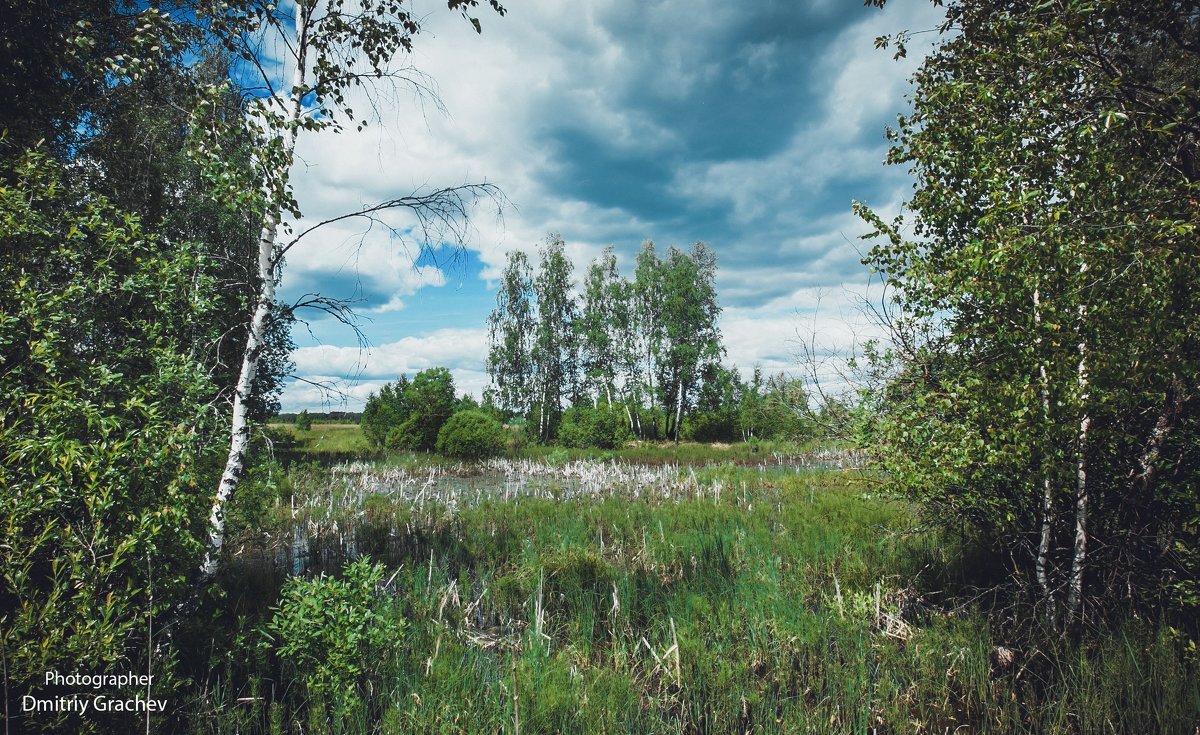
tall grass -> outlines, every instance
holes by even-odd
[[[346,461],[369,453],[370,447],[358,424],[314,423],[310,430],[302,430],[290,423],[269,424],[264,448],[269,453],[273,452],[288,460],[315,461],[329,460]]]
[[[349,715],[303,685],[305,674],[262,635],[272,611],[264,605],[241,605],[253,615],[231,622],[239,631],[230,655],[216,664],[192,709],[194,733],[697,733],[1194,732],[1200,720],[1198,673],[1174,639],[1143,623],[1097,634],[1087,643],[1006,643],[981,609],[960,602],[948,585],[963,554],[958,542],[921,529],[908,506],[876,496],[858,473],[724,466],[695,469],[578,462],[556,465],[508,462],[470,480],[466,468],[444,467],[419,473],[411,467],[363,465],[296,471],[267,515],[278,530],[302,526],[312,547],[333,545],[388,562],[371,611],[388,641],[365,652],[355,680],[361,706]],[[523,475],[520,491],[507,471]]]

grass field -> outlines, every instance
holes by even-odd
[[[282,447],[296,452],[297,456],[311,458],[319,458],[323,455],[355,455],[367,452],[369,448],[366,440],[358,424],[338,424],[314,423],[311,429],[306,431],[299,430],[294,424],[286,423],[268,425],[269,432]]]
[[[855,472],[735,466],[681,469],[578,462],[552,465],[530,461],[497,465],[483,474],[391,463],[291,470],[259,517],[270,538],[292,539],[303,528],[310,559],[332,569],[354,554],[381,562],[374,576],[358,570],[291,583],[273,606],[237,601],[228,657],[212,663],[195,732],[392,733],[700,733],[1193,732],[1200,719],[1200,690],[1194,665],[1170,636],[1134,623],[1082,644],[1007,640],[997,617],[970,600],[978,563],[958,542],[922,529],[910,506],[879,496],[877,483]],[[235,601],[246,581],[241,576],[228,584]],[[325,436],[352,435],[339,427]]]

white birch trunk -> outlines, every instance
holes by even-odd
[[[681,375],[678,382],[676,405],[675,419],[673,428],[675,441],[678,442],[680,437],[680,424],[683,399],[683,380]]]
[[[1082,410],[1077,439],[1076,486],[1075,528],[1074,549],[1066,612],[1068,626],[1077,617],[1082,597],[1083,577],[1086,568],[1088,507],[1089,501],[1087,482],[1087,443],[1091,416],[1087,413],[1088,391],[1087,339],[1082,335],[1078,346],[1079,360],[1077,371],[1077,387],[1079,394],[1079,404]],[[1079,320],[1081,333],[1086,320],[1087,305],[1079,305]],[[1079,268],[1081,277],[1087,270],[1087,265],[1084,261]]]
[[[212,577],[219,568],[225,528],[225,507],[233,495],[244,469],[250,437],[250,426],[247,403],[250,398],[275,300],[277,255],[276,250],[277,231],[281,220],[281,207],[268,192],[268,207],[260,232],[258,258],[259,291],[249,327],[242,362],[233,395],[230,448],[209,516],[209,543],[201,568],[202,576]],[[285,168],[290,169],[303,108],[302,100],[307,47],[306,27],[307,13],[296,12],[297,63],[292,75],[292,85],[288,95],[289,115],[282,133]]]
[[[539,437],[540,441],[545,442],[547,438],[546,435],[546,403],[547,391],[544,379],[541,394],[541,399],[539,403]]]
[[[1048,564],[1052,539],[1053,497],[1049,470],[1043,456],[1042,479],[1042,525],[1037,557],[1035,566],[1037,581],[1047,604],[1047,617],[1053,622],[1056,613],[1055,595],[1049,579]],[[1040,291],[1035,287],[1033,296],[1035,328],[1039,331],[1034,343],[1039,347],[1039,364],[1040,394],[1044,426],[1050,427],[1050,402],[1048,378],[1045,362],[1041,359],[1040,348],[1042,341],[1040,333],[1041,319]]]

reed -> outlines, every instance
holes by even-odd
[[[1013,637],[953,580],[964,579],[962,542],[925,531],[910,506],[879,496],[876,484],[858,472],[781,465],[692,467],[669,461],[640,466],[617,460],[574,460],[551,464],[528,458],[473,465],[360,463],[293,470],[271,514],[289,550],[278,583],[295,571],[315,579],[362,555],[384,563],[385,571],[371,598],[369,617],[384,632],[358,631],[375,645],[353,678],[354,694],[337,700],[303,685],[310,673],[265,634],[285,611],[274,598],[240,621],[241,635],[261,653],[224,662],[222,686],[208,691],[193,728],[198,732],[411,733],[654,733],[801,732],[836,733],[1193,732],[1200,719],[1200,684],[1180,638],[1143,622],[1094,633],[1085,643]]]

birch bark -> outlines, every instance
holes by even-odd
[[[1083,582],[1087,556],[1087,530],[1089,498],[1087,481],[1088,477],[1087,448],[1091,417],[1087,410],[1088,394],[1088,346],[1086,336],[1082,335],[1087,316],[1087,304],[1081,304],[1078,310],[1081,335],[1078,347],[1079,361],[1077,369],[1077,381],[1078,401],[1082,412],[1077,436],[1076,473],[1075,530],[1074,548],[1066,611],[1068,626],[1076,619],[1082,598]],[[1088,267],[1085,260],[1080,267],[1081,278],[1086,272]]]
[[[1042,457],[1042,524],[1037,558],[1035,563],[1037,580],[1047,607],[1047,616],[1050,621],[1054,621],[1056,614],[1056,603],[1054,591],[1049,580],[1048,561],[1051,549],[1053,522],[1053,501],[1052,486],[1046,459]],[[1045,361],[1042,359],[1040,349],[1042,342],[1040,331],[1042,321],[1041,312],[1040,290],[1035,286],[1033,296],[1035,328],[1039,331],[1035,341],[1038,351],[1039,388],[1044,426],[1048,429],[1050,425],[1050,406],[1049,383]]]
[[[201,568],[202,575],[212,577],[219,568],[225,533],[225,507],[235,490],[244,469],[250,437],[250,424],[247,410],[264,343],[266,331],[275,304],[278,258],[276,243],[283,208],[278,197],[267,192],[268,210],[265,214],[260,233],[258,255],[259,292],[249,328],[241,366],[233,395],[230,447],[209,516],[209,542]],[[296,65],[293,70],[286,117],[281,138],[284,165],[283,180],[291,166],[303,108],[304,85],[308,46],[308,25],[311,9],[298,4],[295,20],[296,44]]]

